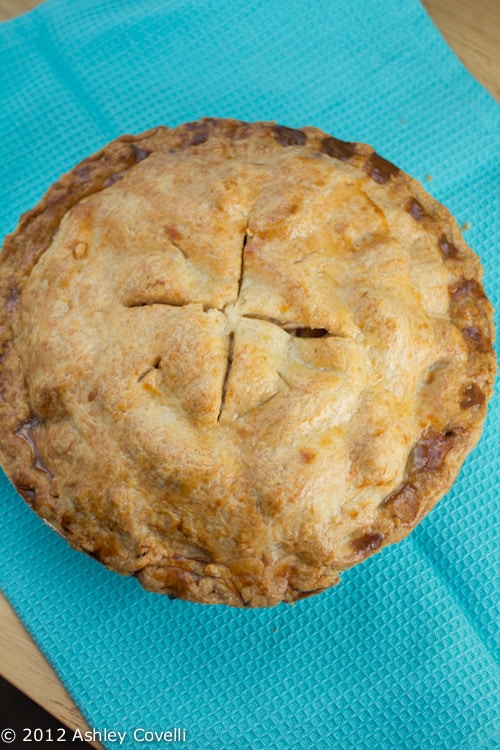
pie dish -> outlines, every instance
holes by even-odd
[[[316,129],[210,119],[119,138],[63,176],[6,239],[0,261],[0,459],[7,475],[29,505],[68,542],[121,574],[136,576],[145,589],[197,602],[260,608],[295,601],[337,584],[340,572],[406,536],[451,487],[467,454],[479,439],[495,374],[492,309],[483,289],[480,260],[466,244],[453,217],[414,180],[365,144],[341,141]]]

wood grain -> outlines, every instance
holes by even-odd
[[[72,730],[79,729],[83,733],[91,729],[63,686],[55,672],[24,627],[5,597],[0,592],[0,674]],[[92,742],[93,747],[101,748],[101,744]]]
[[[449,44],[472,75],[500,102],[500,0],[423,0],[423,5]],[[85,720],[62,685],[54,671],[42,655],[3,596],[0,595],[0,674],[53,714],[60,721],[73,729],[77,727],[84,731],[89,728]],[[8,20],[30,10],[40,3],[36,0],[0,0],[0,21]],[[98,743],[94,743],[94,747],[100,747]]]
[[[458,57],[473,76],[500,102],[500,0],[423,0],[423,4],[430,16]]]
[[[0,0],[0,21],[9,20],[31,10],[35,7],[40,4],[40,0]]]

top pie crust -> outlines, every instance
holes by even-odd
[[[16,488],[34,510],[71,543],[119,573],[135,575],[145,588],[193,601],[255,607],[295,601],[336,584],[339,572],[405,536],[451,486],[468,452],[479,438],[495,373],[492,309],[482,289],[480,261],[464,241],[454,219],[418,183],[364,144],[342,142],[310,126],[298,130],[270,124],[208,119],[170,129],[160,127],[137,136],[122,136],[60,178],[6,240],[0,262],[0,396],[1,462]]]

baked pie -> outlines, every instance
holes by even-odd
[[[337,584],[340,572],[408,534],[452,485],[464,460],[479,438],[495,373],[492,309],[482,288],[480,261],[464,241],[454,218],[413,179],[366,145],[341,141],[312,127],[296,129],[265,122],[208,119],[117,139],[57,181],[6,240],[1,257],[0,382],[1,463],[16,488],[37,513],[77,549],[86,552],[117,573],[135,576],[146,589],[197,602],[258,608],[298,600]]]

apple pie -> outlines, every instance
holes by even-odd
[[[421,185],[367,145],[340,140],[313,127],[297,129],[266,122],[208,119],[119,138],[60,178],[5,241],[0,262],[0,458],[6,474],[29,505],[76,549],[84,551],[118,573],[135,576],[146,589],[197,602],[259,608],[302,599],[337,584],[339,573],[407,535],[451,487],[467,454],[479,440],[496,370],[492,308],[483,290],[481,261],[463,240],[455,219]]]

